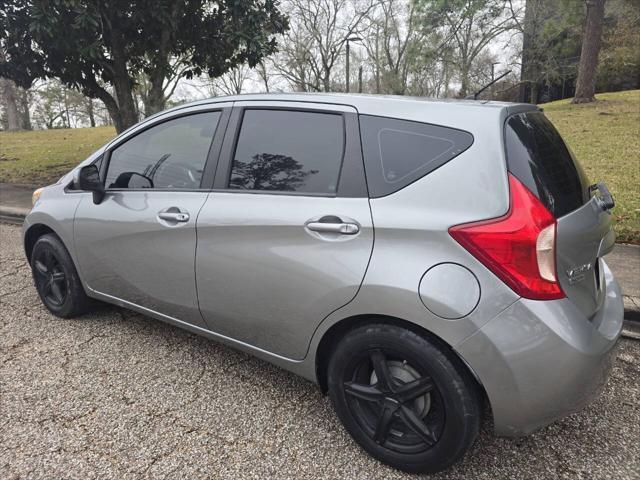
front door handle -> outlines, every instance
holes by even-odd
[[[334,223],[314,222],[310,222],[305,226],[310,230],[315,232],[326,233],[335,233],[347,235],[353,235],[359,233],[359,226],[354,223]]]
[[[184,212],[163,211],[158,213],[158,218],[166,221],[175,222],[188,222],[190,217],[188,213]]]

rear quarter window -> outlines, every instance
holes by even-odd
[[[511,115],[505,123],[505,142],[507,162],[509,171],[533,192],[556,218],[566,215],[583,205],[589,198],[586,175],[553,125],[540,110]]]
[[[467,132],[451,128],[417,122],[373,116],[360,115],[360,126],[367,180],[370,196],[375,198],[391,194],[418,180],[449,161],[470,147],[473,142],[473,136]]]

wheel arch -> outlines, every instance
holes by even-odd
[[[31,256],[34,246],[38,239],[44,235],[49,234],[53,234],[64,244],[61,237],[54,229],[47,225],[43,223],[37,223],[28,227],[24,234],[24,248],[27,259],[30,264],[31,260]]]
[[[477,374],[461,355],[447,342],[429,330],[413,322],[396,317],[377,314],[359,314],[339,320],[327,330],[319,341],[315,356],[315,368],[316,378],[322,392],[326,393],[328,389],[327,382],[327,369],[333,346],[345,335],[350,331],[361,326],[374,323],[383,323],[405,328],[427,338],[453,354],[454,357],[458,358],[463,367],[467,370],[477,385],[485,404],[489,405],[487,394]]]

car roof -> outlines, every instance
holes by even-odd
[[[223,102],[250,101],[278,101],[301,102],[323,103],[345,105],[354,107],[361,113],[365,113],[371,109],[377,109],[382,106],[390,107],[395,106],[406,108],[407,104],[419,105],[423,107],[427,104],[431,106],[440,105],[456,109],[474,109],[479,108],[502,109],[517,106],[526,106],[530,109],[532,105],[488,100],[475,100],[444,98],[438,98],[392,95],[366,94],[324,93],[295,92],[297,93],[256,93],[214,97],[181,105],[181,108],[192,106],[218,103]]]
[[[168,118],[185,109],[213,106],[220,103],[249,102],[293,102],[298,109],[302,103],[324,104],[354,108],[358,114],[375,116],[433,124],[465,130],[475,135],[479,133],[489,125],[493,128],[498,125],[502,125],[509,115],[526,111],[539,110],[536,105],[483,100],[449,99],[438,99],[423,97],[363,94],[323,93],[308,93],[260,93],[215,97],[183,104],[151,116],[122,133],[119,138],[148,122],[161,117]]]

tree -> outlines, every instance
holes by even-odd
[[[265,92],[268,93],[270,92],[270,82],[269,84],[270,76],[270,72],[266,63],[263,59],[256,66],[256,72],[260,81],[261,81],[265,89]]]
[[[21,124],[16,95],[16,86],[11,80],[0,78],[0,98],[2,101],[6,116],[6,127],[8,131],[16,131],[21,129]]]
[[[56,80],[51,80],[44,83],[40,83],[33,87],[33,91],[37,98],[35,108],[34,119],[40,127],[49,129],[56,128],[72,128],[76,126],[85,119],[85,106],[86,98],[77,91],[64,86],[62,83]]]
[[[333,91],[335,85],[334,72],[339,60],[342,56],[347,38],[358,37],[366,32],[368,15],[375,5],[376,0],[288,0],[285,6],[290,15],[291,27],[285,36],[280,55],[280,61],[276,63],[277,72],[283,76],[294,89],[300,91]]]
[[[369,58],[373,60],[376,77],[376,93],[387,92],[404,96],[408,87],[408,80],[413,61],[420,52],[426,40],[426,34],[416,26],[416,13],[417,7],[415,2],[407,2],[403,0],[386,0],[381,3],[372,16],[372,22],[375,26],[375,30],[369,30],[374,35],[368,35],[364,42]]]
[[[0,78],[0,97],[2,100],[2,104],[4,108],[6,117],[6,127],[8,131],[16,131],[21,129],[20,116],[19,116],[17,96],[16,91],[16,87],[13,81],[4,78]],[[0,62],[4,60],[4,53],[0,50]]]
[[[240,65],[230,70],[221,76],[209,82],[208,89],[212,96],[225,95],[237,95],[241,94],[245,83],[249,77],[250,71],[246,65]]]
[[[637,46],[640,42],[640,0],[607,0],[605,14],[605,24],[603,30],[603,44],[599,56],[596,91],[611,91],[628,90],[640,88],[640,50]]]
[[[511,10],[516,25],[522,36],[520,101],[533,103],[566,96],[565,91],[571,92],[580,50],[580,26],[584,18],[584,3],[573,0],[526,0],[522,22],[517,19],[518,12]],[[567,90],[565,84],[570,84]]]
[[[582,44],[576,89],[572,103],[587,103],[595,101],[595,76],[598,63],[598,58],[602,40],[602,34],[604,15],[604,8],[605,0],[587,0],[587,9],[586,22]]]
[[[182,77],[189,67],[182,58],[175,58],[170,60],[170,69],[157,72],[151,77],[145,73],[139,75],[135,91],[141,98],[143,107],[143,113],[146,118],[165,109],[167,102],[174,94]]]
[[[454,47],[453,56],[454,63],[458,70],[460,83],[459,96],[464,97],[470,92],[471,73],[474,63],[496,37],[515,27],[512,16],[508,14],[506,0],[418,0],[423,12],[422,16],[426,28],[431,29],[436,28],[442,31],[446,42],[450,39]]]
[[[84,102],[84,105],[87,117],[89,121],[90,127],[95,127],[96,125],[94,102],[94,100],[92,99],[87,97]]]
[[[166,80],[177,72],[171,59],[180,58],[187,67],[180,74],[188,78],[205,73],[211,77],[219,76],[235,66],[246,63],[251,66],[276,50],[275,34],[282,33],[286,28],[287,22],[274,0],[142,0],[135,2],[123,0],[6,0],[4,8],[0,10],[0,33],[3,47],[6,52],[6,61],[0,61],[0,76],[8,78],[27,89],[37,78],[59,78],[65,85],[79,89],[87,97],[102,99],[119,133],[138,121],[133,92],[140,74],[145,74],[151,85],[149,92],[151,109],[161,108],[165,98],[162,93]]]
[[[31,119],[31,114],[30,109],[33,95],[31,91],[29,90],[18,87],[16,87],[17,98],[18,106],[18,111],[20,119],[20,123],[21,129],[26,130],[32,130]]]

